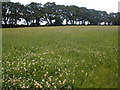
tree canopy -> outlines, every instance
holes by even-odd
[[[88,9],[85,7],[80,7],[73,5],[68,6],[62,5],[56,5],[55,2],[48,2],[43,5],[41,3],[31,2],[32,3],[25,5],[20,4],[22,3],[5,2],[2,2],[2,24],[4,25],[15,26],[19,24],[17,23],[23,20],[24,20],[24,24],[30,26],[28,25],[35,26],[40,26],[42,22],[46,21],[46,25],[63,25],[63,21],[65,25],[101,25],[103,23],[105,25],[120,25],[120,12],[115,13],[111,13],[109,14],[105,11],[100,11],[93,9]]]

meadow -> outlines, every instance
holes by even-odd
[[[76,88],[116,88],[118,87],[117,82],[118,84],[118,27],[116,26],[57,26],[55,27],[37,27],[15,28],[3,28],[2,33],[2,44],[3,48],[2,53],[2,79],[3,77],[2,84],[3,88],[69,88],[67,89]]]

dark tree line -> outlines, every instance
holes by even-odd
[[[29,25],[34,26],[39,26],[43,21],[47,22],[46,25],[61,25],[63,24],[63,20],[66,24],[67,25],[85,25],[87,22],[87,25],[101,25],[102,22],[105,25],[120,25],[120,13],[111,13],[109,14],[105,11],[99,11],[92,9],[88,9],[84,7],[80,7],[73,5],[67,6],[61,5],[57,5],[53,2],[48,2],[43,5],[41,3],[37,3],[33,2],[29,4],[25,5],[23,5],[20,3],[7,2],[3,2],[2,5],[2,21],[3,25],[15,26],[19,24],[17,23],[24,20],[24,23],[29,26]]]

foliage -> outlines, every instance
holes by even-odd
[[[30,4],[24,5],[23,5],[19,3],[7,2],[3,2],[2,8],[3,24],[8,25],[13,25],[13,26],[17,25],[18,21],[22,20],[21,19],[25,20],[26,25],[39,26],[41,22],[46,21],[47,23],[47,25],[62,25],[64,20],[66,21],[66,25],[70,24],[71,25],[77,25],[79,22],[79,25],[85,25],[87,21],[89,25],[102,25],[100,24],[104,22],[104,25],[119,25],[119,14],[117,13],[111,13],[109,14],[105,11],[100,11],[92,9],[88,9],[84,7],[80,7],[73,5],[68,6],[60,5],[56,5],[55,2],[48,2],[43,5],[40,3],[31,2]]]

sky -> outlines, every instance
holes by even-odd
[[[81,7],[85,7],[89,9],[93,9],[97,10],[106,11],[109,13],[112,12],[116,12],[114,13],[118,12],[118,3],[120,0],[11,0],[9,1],[15,2],[19,2],[23,4],[28,4],[32,2],[36,2],[44,4],[47,2],[55,2],[56,4],[63,5],[75,5]]]

